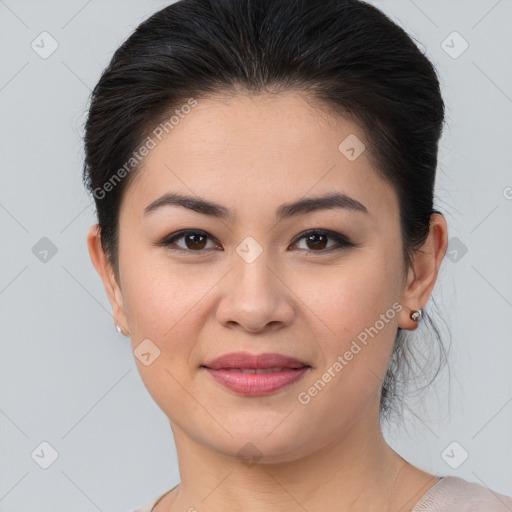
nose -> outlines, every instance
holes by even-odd
[[[241,258],[235,257],[234,267],[225,281],[220,301],[216,311],[217,319],[222,325],[228,328],[237,328],[256,333],[265,330],[278,330],[291,323],[295,316],[294,295],[283,275],[271,267],[264,251],[255,261],[248,263]]]

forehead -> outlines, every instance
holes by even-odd
[[[366,205],[372,215],[380,215],[387,211],[396,214],[398,207],[394,190],[381,178],[373,167],[366,149],[368,142],[361,127],[347,118],[332,114],[314,105],[297,92],[277,95],[214,97],[199,100],[189,113],[182,115],[172,129],[148,152],[122,203],[140,212],[151,202],[167,192],[179,192],[209,198],[238,212],[253,215],[267,206],[272,208],[307,195],[320,195],[337,191],[346,193]]]

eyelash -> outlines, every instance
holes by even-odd
[[[327,249],[315,250],[304,249],[308,252],[315,253],[331,253],[346,248],[355,247],[358,245],[349,241],[347,238],[340,234],[332,231],[321,229],[310,229],[297,236],[292,243],[294,245],[303,239],[314,234],[319,235],[324,235],[336,241],[338,244]],[[163,246],[170,250],[179,252],[196,253],[202,253],[207,249],[200,249],[196,250],[188,249],[184,249],[180,247],[171,247],[174,243],[176,241],[189,235],[199,235],[211,238],[209,234],[200,230],[184,230],[166,237],[159,242],[154,243],[158,246]]]

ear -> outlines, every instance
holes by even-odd
[[[446,252],[448,243],[447,224],[443,214],[433,213],[430,219],[430,226],[428,238],[422,246],[415,253],[412,266],[409,270],[406,287],[404,291],[400,303],[404,306],[400,312],[398,318],[399,327],[409,330],[413,330],[417,328],[418,323],[410,318],[410,312],[425,307],[436,282],[440,266]]]
[[[101,243],[99,224],[95,224],[89,228],[87,235],[87,244],[91,260],[102,281],[110,303],[112,308],[112,314],[114,321],[122,330],[123,334],[128,333],[126,315],[124,305],[123,296],[120,285],[112,267],[106,256]]]

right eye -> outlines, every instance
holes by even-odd
[[[170,250],[188,252],[202,252],[206,245],[208,240],[209,234],[203,231],[195,230],[184,230],[168,236],[159,242],[156,243],[156,245],[164,246]],[[184,240],[184,246],[180,246],[175,243],[179,240]]]

